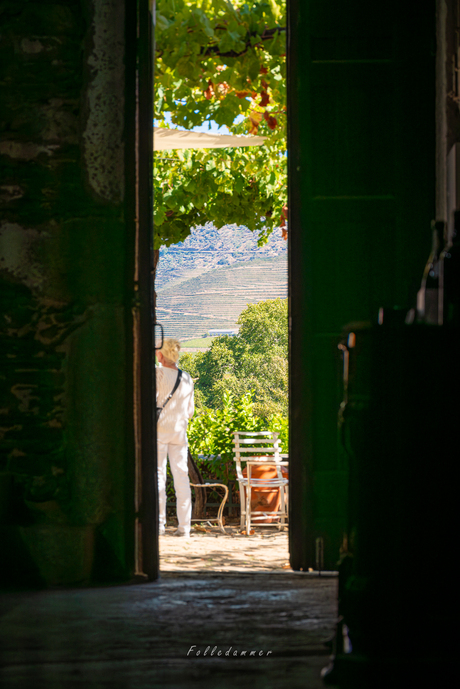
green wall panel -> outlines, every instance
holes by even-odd
[[[326,568],[336,567],[341,539],[347,525],[347,454],[338,442],[337,415],[341,399],[339,344],[342,330],[349,322],[366,321],[376,322],[379,306],[412,308],[430,245],[430,223],[434,215],[434,140],[434,46],[435,14],[433,2],[422,0],[415,14],[408,0],[381,5],[355,0],[351,3],[290,0],[289,122],[291,381],[291,563],[294,568],[314,567],[316,538],[324,538]]]

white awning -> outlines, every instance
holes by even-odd
[[[242,136],[210,134],[206,133],[154,127],[154,150],[192,149],[195,148],[214,148],[237,147],[259,146],[263,144],[266,138],[261,136]]]

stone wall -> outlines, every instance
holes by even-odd
[[[1,87],[0,106],[0,295],[1,311],[0,488],[3,492],[3,528],[9,553],[1,573],[10,581],[19,575],[28,582],[69,583],[124,578],[132,571],[131,539],[132,509],[130,475],[133,462],[131,301],[133,292],[134,214],[125,199],[126,186],[133,183],[125,164],[125,145],[134,124],[125,117],[125,9],[123,0],[61,0],[0,2],[1,33],[0,40]]]

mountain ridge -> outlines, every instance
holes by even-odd
[[[263,247],[257,247],[257,237],[246,228],[227,226],[219,231],[209,224],[203,228],[195,228],[185,242],[162,250],[155,282],[157,294],[157,319],[162,323],[166,335],[185,340],[201,336],[210,329],[235,327],[239,314],[248,304],[268,299],[287,297],[287,243],[280,236],[272,235]]]

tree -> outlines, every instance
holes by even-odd
[[[238,322],[241,326],[239,333],[240,339],[248,345],[254,353],[268,355],[274,351],[279,349],[282,356],[288,357],[287,299],[277,299],[259,302],[255,304],[249,304],[239,317]]]
[[[155,153],[154,188],[155,248],[183,241],[193,226],[212,220],[217,228],[230,223],[241,224],[259,232],[260,241],[264,242],[275,226],[284,224],[286,201],[286,162],[285,15],[284,2],[277,0],[260,0],[250,4],[225,0],[202,0],[200,7],[191,0],[156,0],[155,119],[164,127],[168,116],[173,124],[189,129],[210,121],[227,126],[233,134],[261,134],[269,137],[261,148],[179,150]]]
[[[208,351],[195,354],[184,354],[181,358],[181,366],[187,370],[196,381],[195,388],[198,409],[210,408],[217,409],[221,408],[226,393],[238,399],[249,393],[254,404],[254,414],[267,419],[276,415],[287,415],[288,401],[288,341],[287,300],[276,299],[249,305],[241,314],[238,321],[241,327],[238,337],[216,337]]]

